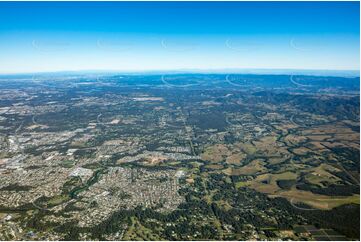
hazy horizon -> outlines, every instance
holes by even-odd
[[[150,74],[148,75],[157,74],[250,74],[281,75],[317,75],[324,76],[328,75],[343,76],[360,76],[360,70],[339,70],[317,69],[278,69],[256,68],[226,68],[224,69],[166,69],[162,70],[158,69],[150,70],[97,70],[93,69],[85,70],[64,70],[54,71],[32,72],[25,72],[1,73],[0,71],[0,76],[4,76],[9,75],[13,76],[20,75],[32,75],[37,74],[41,75],[54,74],[77,74],[81,75],[92,74]]]

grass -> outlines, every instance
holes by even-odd
[[[240,148],[242,150],[249,155],[250,155],[254,154],[257,150],[257,148],[253,145],[250,143],[237,143],[235,146]]]
[[[243,184],[241,185],[246,185],[260,192],[265,193],[271,195],[277,194],[279,192],[283,190],[277,185],[277,181],[282,180],[296,180],[297,178],[297,174],[292,172],[286,171],[286,172],[275,174],[267,173],[269,174],[263,174],[256,177],[256,179],[247,182],[247,184]]]
[[[271,197],[282,197],[287,199],[293,203],[303,203],[310,206],[314,208],[328,210],[342,205],[347,204],[353,203],[360,204],[360,195],[346,196],[330,196],[318,194],[313,193],[309,191],[299,190],[294,187],[289,190],[284,190],[277,186],[277,181],[282,180],[296,180],[299,174],[292,172],[288,171],[283,173],[275,174],[264,174],[257,176],[255,180],[244,182],[240,182],[236,183],[236,188],[248,186],[260,192],[268,194]],[[319,172],[327,174],[327,166],[321,166],[316,168]]]
[[[71,160],[64,160],[63,162],[62,160],[61,166],[65,168],[70,168],[74,166],[75,162]]]
[[[225,145],[221,144],[218,144],[213,146],[207,147],[201,155],[201,158],[204,160],[209,161],[213,163],[217,163],[223,161],[224,161],[227,156],[231,155],[231,153]]]
[[[206,165],[205,167],[213,170],[218,170],[224,168],[223,165],[217,164],[208,164],[210,165]]]
[[[292,191],[282,192],[281,192],[275,195],[276,196],[283,197],[293,202],[294,203],[303,203],[308,205],[314,208],[327,210],[346,204],[354,203],[356,204],[360,204],[360,196],[358,195],[349,196],[345,197],[337,196],[330,196],[315,194],[311,192],[294,189],[290,190]]]
[[[129,241],[130,240],[138,240],[136,241],[143,240],[153,240],[151,241],[157,240],[161,240],[161,238],[155,234],[149,229],[143,226],[135,217],[131,217],[131,224],[128,228],[128,229],[125,233],[123,238],[121,239]]]
[[[241,165],[242,163],[242,159],[243,161],[246,157],[246,154],[242,153],[236,153],[231,155],[226,158],[226,163],[228,164]]]
[[[250,163],[240,168],[239,171],[241,175],[253,175],[259,172],[263,172],[267,170],[264,168],[264,164],[265,164],[262,160],[258,159],[251,161]]]
[[[239,168],[228,167],[228,168],[222,170],[223,173],[230,176],[234,175],[235,176],[241,175],[240,170]]]
[[[49,200],[47,201],[48,205],[53,206],[55,206],[63,203],[70,199],[70,197],[66,194],[60,194],[62,195],[57,195],[53,197]]]
[[[243,187],[245,187],[249,185],[249,181],[239,181],[241,182],[237,182],[235,185],[235,186],[237,189]]]
[[[323,185],[322,183],[326,182],[329,184],[334,184],[341,180],[341,179],[336,176],[331,174],[329,171],[333,172],[337,172],[341,170],[327,164],[321,164],[321,165],[313,169],[313,172],[308,173],[305,177],[308,182],[323,187]]]

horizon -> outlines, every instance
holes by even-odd
[[[246,69],[336,71],[359,71],[360,62],[359,51],[359,2],[175,2],[0,2],[0,21],[4,24],[0,25],[0,74],[21,74],[25,73],[87,71],[142,72],[192,70],[209,71]],[[313,18],[308,18],[311,13]]]
[[[148,70],[128,71],[130,70],[64,70],[56,71],[34,72],[5,73],[0,73],[0,77],[7,76],[12,76],[45,75],[112,75],[116,74],[125,75],[160,75],[164,74],[171,75],[194,74],[207,75],[224,75],[228,74],[241,75],[289,75],[312,76],[327,76],[355,78],[360,77],[360,70],[338,70],[316,69],[264,69],[250,68],[244,69],[240,68],[238,69],[215,69],[211,70],[207,69],[192,69]]]

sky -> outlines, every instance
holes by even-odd
[[[360,12],[359,2],[0,2],[0,73],[18,73],[91,70],[139,71],[162,70],[185,70],[189,69],[212,70],[253,68],[258,69],[291,69],[358,70],[360,65]]]

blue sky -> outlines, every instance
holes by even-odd
[[[11,73],[74,70],[109,70],[132,71],[194,69],[264,68],[269,69],[316,69],[339,70],[358,70],[360,64],[359,49],[360,33],[359,2],[0,2],[0,73]]]

